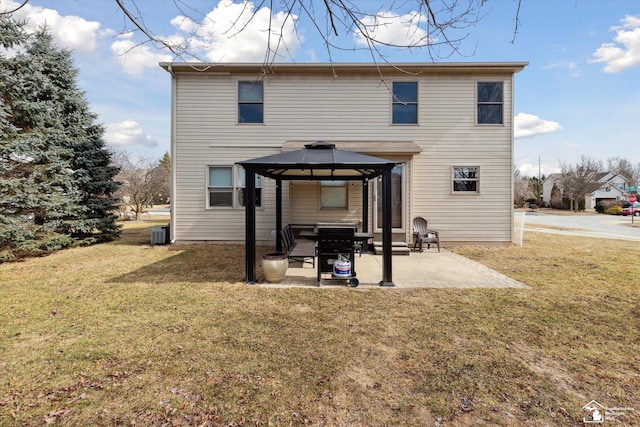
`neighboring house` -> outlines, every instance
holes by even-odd
[[[261,64],[204,64],[160,63],[172,75],[172,211],[171,240],[175,242],[245,242],[244,171],[236,162],[302,148],[307,143],[320,140],[332,143],[338,148],[398,161],[392,180],[393,210],[393,240],[412,242],[412,217],[422,216],[428,219],[430,227],[438,230],[444,245],[478,244],[501,245],[513,241],[513,107],[514,75],[525,68],[526,62],[511,63],[305,64],[277,64],[266,68]],[[283,188],[283,224],[346,220],[362,222],[362,183],[338,181],[288,181]],[[275,181],[257,176],[256,240],[260,244],[273,244],[275,232]],[[369,184],[370,232],[380,233],[378,183]]]
[[[601,186],[595,192],[585,195],[585,209],[593,209],[599,203],[615,203],[621,200],[626,200],[628,195],[627,186],[629,180],[622,175],[611,172],[604,172],[597,174],[596,179]],[[557,188],[562,193],[562,182],[560,173],[552,173],[543,182],[543,201],[547,203],[551,203],[552,191],[555,184]]]

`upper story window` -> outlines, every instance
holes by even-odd
[[[208,171],[208,207],[244,207],[246,195],[246,181],[244,168],[237,166],[209,166]],[[261,176],[256,175],[256,207],[261,207]],[[234,168],[237,172],[234,181]]]
[[[393,82],[392,87],[392,124],[418,124],[418,82]]]
[[[503,124],[503,107],[504,103],[503,82],[477,82],[477,124]]]
[[[466,192],[479,193],[479,167],[476,166],[472,167],[453,167],[452,170],[453,180],[452,178],[453,184],[452,189],[454,193],[461,193]]]
[[[348,209],[348,189],[346,181],[320,181],[320,209]]]
[[[238,123],[264,123],[264,102],[263,83],[255,81],[238,81]]]

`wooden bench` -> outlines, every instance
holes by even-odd
[[[298,224],[288,224],[280,233],[284,250],[290,260],[298,261],[304,263],[310,262],[315,269],[316,246],[315,242],[303,240],[296,240],[296,234],[305,229],[313,230],[314,225]]]

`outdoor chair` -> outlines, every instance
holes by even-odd
[[[310,241],[304,241],[296,242],[294,236],[292,229],[288,224],[280,233],[284,250],[290,260],[302,262],[303,264],[310,262],[315,269],[315,262],[316,250],[315,243]]]
[[[421,217],[417,217],[413,219],[413,226],[414,244],[413,249],[419,248],[419,252],[423,252],[423,245],[426,244],[428,250],[431,244],[437,244],[438,252],[440,252],[439,232],[429,229],[427,220]]]

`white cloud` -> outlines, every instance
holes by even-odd
[[[35,6],[28,3],[17,10],[11,15],[18,20],[23,20],[27,22],[27,31],[34,31],[42,27],[46,27],[54,37],[56,44],[60,47],[78,51],[91,52],[96,49],[96,41],[101,24],[95,21],[88,21],[80,17],[71,15],[65,16],[60,15],[56,10]],[[17,9],[22,2],[18,3],[10,0],[0,0],[0,10],[4,11]]]
[[[139,146],[148,147],[154,147],[158,146],[158,142],[145,132],[139,124],[133,120],[129,119],[118,123],[114,123],[106,125],[105,139],[108,143],[116,146],[125,147]]]
[[[180,32],[186,33],[185,47],[197,56],[201,56],[212,62],[241,62],[264,61],[266,53],[270,52],[270,60],[274,57],[273,52],[277,51],[279,57],[291,56],[301,43],[301,36],[297,35],[295,25],[297,15],[280,12],[273,14],[269,8],[263,7],[257,10],[251,1],[236,3],[230,0],[221,0],[214,9],[209,12],[201,22],[196,22],[185,16],[177,16],[171,22]]]
[[[125,72],[133,76],[141,76],[145,68],[158,68],[158,62],[169,61],[173,58],[169,55],[160,53],[153,51],[150,45],[146,44],[138,44],[130,39],[130,34],[122,36],[111,45],[111,49],[115,56],[116,61],[123,67]]]
[[[556,173],[559,172],[559,168],[551,166],[547,164],[541,163],[539,165],[538,161],[533,161],[529,159],[525,159],[517,165],[517,167],[520,173],[520,176],[527,177],[538,177],[538,175],[543,176],[547,176],[552,173]]]
[[[563,62],[551,63],[541,68],[544,70],[549,70],[561,68],[565,68],[569,70],[576,70],[578,65],[574,62],[566,61],[561,61]]]
[[[563,129],[558,122],[545,120],[535,115],[524,113],[520,113],[515,116],[514,121],[515,128],[514,133],[514,138],[525,138],[547,133],[557,132]]]
[[[640,16],[627,16],[621,20],[622,26],[611,27],[611,31],[615,31],[616,35],[614,39],[615,43],[605,43],[592,54],[593,58],[590,62],[595,63],[605,63],[603,71],[607,73],[617,73],[629,68],[640,65]]]
[[[366,29],[367,37],[361,31],[355,31],[355,39],[357,44],[363,46],[368,46],[367,38],[371,39],[383,44],[387,44],[397,46],[423,46],[430,41],[428,33],[419,26],[424,20],[420,14],[413,12],[401,15],[396,14],[390,11],[380,12],[374,16],[367,16],[359,21]]]

